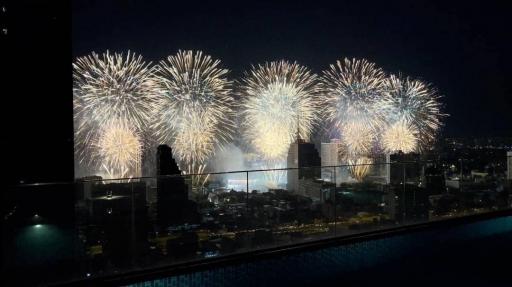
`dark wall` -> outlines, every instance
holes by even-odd
[[[35,0],[18,0],[6,2],[5,25],[8,29],[7,35],[2,35],[8,48],[8,53],[2,53],[6,64],[7,80],[1,89],[3,104],[4,130],[2,144],[8,160],[1,165],[6,167],[7,181],[11,184],[21,182],[54,181],[73,180],[73,149],[71,43],[71,11],[69,1]]]

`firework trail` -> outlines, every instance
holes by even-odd
[[[290,145],[295,139],[298,133],[301,138],[308,139],[317,118],[318,101],[316,97],[318,92],[317,77],[305,67],[295,62],[291,63],[283,60],[278,62],[272,62],[252,67],[250,71],[246,73],[240,84],[240,95],[242,99],[241,110],[241,115],[244,120],[244,136],[253,150],[260,155],[266,169],[286,167],[286,158]],[[284,177],[285,171],[273,171],[266,175],[271,184],[276,184]]]
[[[142,57],[130,52],[125,55],[116,53],[112,54],[108,52],[99,55],[94,52],[90,55],[78,58],[73,64],[73,72],[74,84],[73,88],[75,139],[75,152],[82,168],[87,169],[91,172],[97,172],[98,168],[112,170],[120,167],[104,166],[115,163],[111,161],[97,162],[98,149],[103,150],[99,144],[108,142],[104,139],[106,129],[112,128],[113,123],[116,122],[133,133],[141,134],[145,132],[158,104],[157,90],[153,80],[150,64],[143,61]],[[121,173],[130,177],[139,174]],[[137,162],[141,159],[132,158]],[[144,140],[138,138],[139,143]]]
[[[233,128],[233,98],[231,94],[231,83],[226,77],[228,70],[220,68],[220,60],[215,60],[199,51],[179,51],[176,55],[170,56],[165,60],[160,61],[156,69],[155,77],[161,97],[155,122],[152,126],[158,142],[170,144],[181,167],[185,168],[187,174],[197,174],[203,172],[209,158],[215,153],[215,149],[230,141]],[[194,178],[196,185],[202,185],[207,178]]]
[[[363,181],[363,180],[366,176],[370,170],[370,168],[373,162],[371,158],[364,156],[348,156],[347,159],[348,169],[352,177],[358,181],[359,182]]]
[[[405,149],[409,151],[421,151],[428,150],[434,141],[437,133],[442,124],[441,119],[447,115],[442,113],[440,99],[435,89],[420,81],[392,75],[386,80],[385,95],[381,100],[381,108],[386,111],[388,127],[384,134],[384,147],[389,151],[396,151],[401,149]],[[391,135],[400,137],[393,141]]]

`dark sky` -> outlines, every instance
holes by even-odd
[[[1,13],[1,24],[9,29],[8,35],[1,34],[9,53],[1,53],[3,70],[8,71],[7,81],[2,82],[3,112],[3,149],[6,154],[7,182],[31,181],[72,180],[73,176],[72,75],[71,64],[74,58],[93,52],[132,50],[145,56],[147,60],[156,61],[181,49],[200,49],[223,61],[224,66],[232,70],[231,77],[236,78],[252,64],[281,59],[295,60],[319,73],[330,64],[343,57],[365,57],[392,73],[401,72],[433,83],[444,96],[446,112],[450,114],[443,136],[512,136],[511,69],[510,8],[496,1],[483,1],[479,3],[444,1],[373,1],[338,1],[336,5],[315,1],[300,5],[296,1],[273,3],[261,1],[251,4],[245,2],[199,1],[82,0],[66,1],[44,0],[26,0],[0,1],[8,10]]]
[[[296,60],[319,73],[338,59],[345,57],[365,57],[392,73],[400,72],[429,82],[436,86],[443,95],[447,113],[451,115],[447,121],[444,134],[450,136],[481,136],[512,135],[512,108],[510,83],[512,62],[509,54],[511,50],[509,8],[489,0],[474,5],[468,2],[450,3],[427,1],[407,1],[401,2],[379,1],[372,2],[356,1],[334,5],[314,1],[304,4],[289,2],[248,4],[243,1],[232,3],[187,1],[76,1],[73,7],[72,30],[73,56],[80,56],[92,52],[132,50],[141,54],[151,61],[156,61],[181,49],[200,49],[223,61],[224,66],[232,70],[231,77],[237,77],[252,64],[281,59]]]

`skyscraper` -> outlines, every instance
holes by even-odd
[[[292,191],[299,192],[299,180],[313,180],[316,178],[320,178],[320,170],[321,160],[314,144],[308,143],[297,135],[297,140],[290,145],[287,161],[287,167],[293,169],[287,171],[287,190]]]
[[[403,184],[407,182],[412,183],[417,183],[421,178],[422,174],[422,170],[420,162],[420,155],[416,153],[409,153],[405,154],[400,152],[393,154],[389,155],[387,167],[388,168],[387,175],[387,182],[393,184]]]
[[[147,218],[146,195],[146,183],[143,181],[133,181],[131,182],[112,182],[104,184],[96,184],[91,186],[91,190],[90,197],[86,199],[90,223],[93,228],[88,229],[87,234],[88,239],[91,243],[96,241],[101,242],[101,248],[102,252],[109,262],[115,266],[122,267],[127,266],[142,253],[144,253],[147,240]]]
[[[184,216],[186,212],[184,209],[188,202],[188,189],[185,183],[185,179],[181,176],[181,172],[177,164],[172,155],[172,149],[166,145],[160,145],[157,150],[157,216],[159,224],[163,227],[166,227],[173,224],[181,224],[185,223]]]
[[[343,164],[341,154],[341,141],[338,139],[331,139],[330,143],[321,143],[321,166],[327,168],[322,168],[321,173],[321,177],[324,181],[335,182],[338,186],[342,181],[341,168],[332,166],[339,166]]]

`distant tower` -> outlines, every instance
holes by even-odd
[[[421,180],[422,172],[420,161],[420,155],[416,153],[409,153],[405,154],[399,151],[399,152],[394,154],[390,154],[388,160],[387,183],[396,184],[403,184],[407,182],[413,182],[417,183]]]
[[[342,165],[341,149],[342,147],[341,141],[338,139],[331,139],[331,141],[327,143],[321,143],[321,166],[329,168],[322,168],[321,176],[323,180],[331,182],[335,181],[338,186],[342,181],[342,176],[340,167],[332,168],[332,166],[338,166]]]
[[[321,161],[318,152],[313,143],[308,143],[300,137],[299,129],[298,129],[296,141],[290,145],[287,161],[287,168],[300,168],[297,170],[287,170],[287,190],[298,192],[299,190],[299,180],[304,179],[311,179],[320,178],[320,169]],[[306,168],[308,167],[315,167],[313,168]]]
[[[441,194],[445,192],[446,190],[444,173],[442,167],[437,164],[427,163],[425,169],[424,173],[425,181],[425,188],[429,195]]]
[[[182,176],[177,164],[172,155],[172,149],[166,145],[160,145],[157,150],[157,216],[159,224],[163,227],[166,227],[173,224],[183,224],[184,218],[186,211],[184,209],[188,202],[188,189],[185,180]]]
[[[172,153],[172,149],[169,146],[165,145],[160,145],[157,149],[157,175],[170,175],[181,174],[181,171],[180,171],[176,162],[173,157]]]

